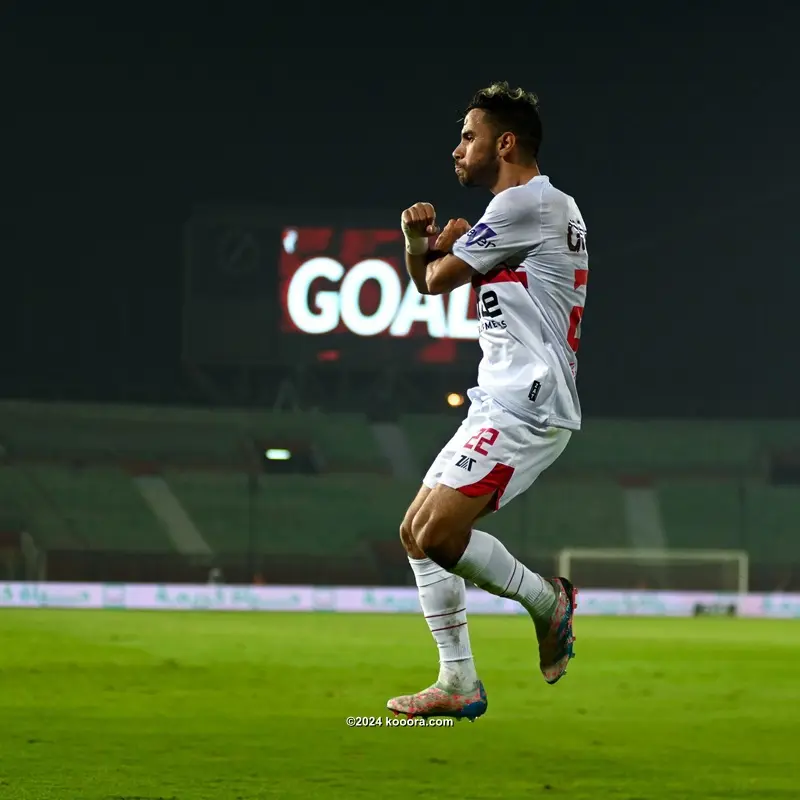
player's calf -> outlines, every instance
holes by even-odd
[[[547,681],[552,684],[562,677],[573,654],[572,620],[575,606],[575,591],[565,579],[548,580],[529,569],[516,558],[491,534],[464,526],[467,519],[474,520],[492,497],[475,498],[465,497],[455,490],[438,485],[412,522],[412,532],[421,552],[450,572],[497,596],[511,598],[521,603],[533,620],[539,644],[541,671]]]
[[[539,644],[540,669],[547,682],[554,683],[562,677],[573,654],[574,635],[572,630],[576,593],[571,584],[563,578],[549,580],[530,570],[517,559],[493,535],[474,529],[464,554],[451,571],[495,595],[516,600],[522,604],[533,620]]]
[[[472,655],[467,627],[466,606],[466,589],[464,579],[447,571],[428,557],[418,543],[414,535],[415,519],[430,493],[430,489],[423,487],[409,508],[400,527],[400,536],[418,587],[420,604],[439,651],[439,674],[434,688],[440,693],[457,696],[468,696],[477,690],[478,680]]]

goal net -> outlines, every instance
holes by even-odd
[[[747,552],[735,550],[705,550],[563,549],[558,554],[558,574],[569,579],[583,589],[608,589],[682,591],[712,591],[746,593],[748,589],[749,560]]]

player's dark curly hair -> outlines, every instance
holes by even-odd
[[[473,109],[483,110],[495,126],[498,136],[507,131],[514,133],[521,151],[533,160],[537,158],[542,140],[542,125],[539,113],[539,104],[537,96],[520,88],[511,89],[507,81],[493,83],[488,87],[480,90],[476,93],[465,111],[465,115]]]

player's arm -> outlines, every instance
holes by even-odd
[[[477,273],[485,275],[495,269],[518,262],[520,254],[529,251],[541,240],[542,232],[540,210],[528,191],[522,187],[514,187],[504,191],[494,197],[480,221],[451,245],[452,254]]]
[[[428,294],[428,268],[446,254],[432,250],[428,250],[422,254],[410,253],[406,250],[405,257],[406,269],[412,281],[420,294]]]
[[[406,243],[406,268],[411,279],[421,294],[444,294],[469,282],[474,272],[470,266],[449,252],[456,240],[469,230],[469,224],[463,219],[449,221],[444,230],[440,233],[435,221],[435,211],[430,203],[418,203],[404,211],[401,220],[402,228]],[[429,237],[439,234],[432,249],[430,249]]]
[[[406,253],[406,264],[407,270],[418,291],[422,294],[436,295],[448,293],[462,285],[470,282],[475,271],[464,262],[452,254],[436,250],[432,250],[422,256]]]
[[[469,265],[451,253],[446,253],[427,264],[426,279],[426,294],[437,295],[449,293],[455,289],[470,282],[476,273]]]

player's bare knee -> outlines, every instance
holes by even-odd
[[[419,547],[414,536],[412,526],[413,516],[406,515],[399,528],[400,538],[406,553],[412,558],[420,559],[425,557],[424,553]]]
[[[399,533],[401,541],[406,550],[408,550],[410,545],[415,544],[410,524],[405,517],[399,527]]]
[[[446,516],[433,512],[427,514],[424,509],[415,516],[412,522],[412,532],[416,545],[423,554],[437,563],[442,564],[442,559],[447,560],[449,542],[453,534],[453,527]]]

